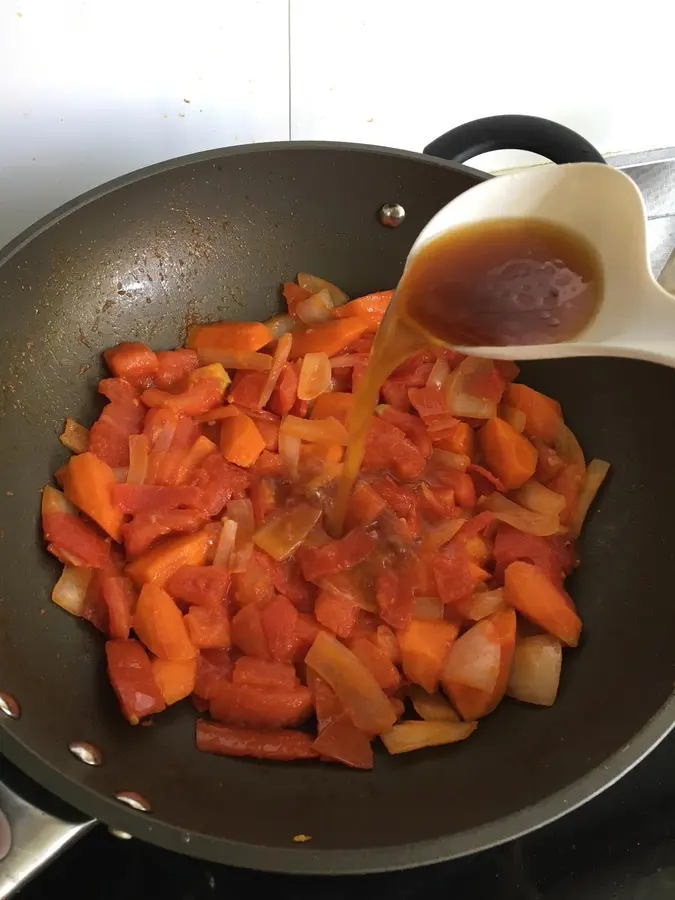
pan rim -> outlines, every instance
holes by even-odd
[[[51,792],[87,815],[163,848],[214,862],[277,873],[309,875],[376,873],[411,868],[461,857],[511,841],[552,822],[597,796],[633,768],[666,737],[675,725],[675,694],[664,705],[625,745],[588,773],[565,788],[517,812],[457,834],[418,842],[366,849],[314,849],[312,842],[284,847],[260,846],[188,831],[122,806],[112,798],[71,779],[27,745],[13,731],[11,722],[0,722],[3,754],[29,776]],[[464,165],[406,150],[345,142],[282,141],[213,149],[160,162],[109,181],[82,194],[35,222],[0,250],[0,268],[32,240],[71,213],[112,192],[157,174],[201,163],[256,153],[313,150],[334,150],[396,157],[456,171],[479,180],[487,179],[488,174]]]
[[[262,846],[189,831],[123,806],[81,783],[70,779],[28,747],[5,725],[2,752],[11,762],[49,791],[75,808],[110,827],[127,832],[134,837],[168,850],[212,862],[271,873],[299,875],[357,875],[390,872],[448,861],[483,851],[509,842],[550,824],[593,799],[617,782],[663,741],[675,726],[675,693],[631,740],[586,775],[561,790],[522,810],[460,833],[417,842],[372,848],[346,849],[314,849],[311,842],[279,847]]]

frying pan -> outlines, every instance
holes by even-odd
[[[583,646],[566,654],[559,700],[546,711],[506,700],[468,742],[394,758],[379,753],[373,772],[358,772],[328,765],[282,764],[201,755],[194,747],[194,712],[188,703],[171,708],[148,727],[130,727],[122,718],[106,678],[101,636],[49,603],[59,566],[43,549],[39,528],[39,491],[66,455],[56,439],[67,413],[86,423],[98,413],[95,394],[102,350],[122,340],[143,340],[158,348],[181,344],[187,320],[265,319],[279,310],[279,284],[301,269],[316,272],[355,295],[395,285],[413,239],[436,210],[487,175],[458,164],[483,151],[507,147],[534,150],[557,162],[600,159],[581,137],[552,123],[525,117],[499,117],[463,126],[428,145],[427,155],[347,144],[284,143],[216,150],[163,163],[101,187],[52,214],[15,240],[0,258],[0,383],[0,526],[0,690],[7,715],[0,715],[1,752],[43,787],[95,819],[166,848],[227,864],[295,873],[352,873],[410,867],[477,851],[553,820],[610,785],[664,737],[674,723],[675,629],[670,578],[675,481],[673,473],[675,371],[635,361],[591,360],[559,361],[522,366],[525,381],[561,400],[568,421],[589,454],[612,460],[614,474],[580,542],[582,564],[569,586],[585,621]],[[101,752],[102,765],[87,766],[68,749],[73,741],[88,741]],[[121,792],[136,792],[136,809],[117,798]],[[385,204],[398,204],[386,222],[377,214]],[[292,841],[298,833],[312,837],[305,844]]]

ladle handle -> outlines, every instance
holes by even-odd
[[[544,118],[524,115],[500,115],[474,120],[452,129],[433,141],[424,148],[424,153],[455,162],[462,163],[478,155],[495,150],[518,149],[536,153],[558,164],[577,162],[604,162],[603,157],[595,147],[579,134],[565,126]]]

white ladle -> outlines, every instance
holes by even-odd
[[[410,251],[408,261],[430,240],[463,225],[502,218],[538,218],[571,229],[587,239],[599,253],[604,272],[604,296],[593,321],[572,341],[540,345],[457,348],[468,354],[497,359],[545,359],[581,356],[610,356],[643,359],[675,367],[675,298],[655,280],[650,269],[646,238],[646,213],[642,196],[633,181],[619,170],[600,163],[576,163],[538,167],[489,179],[462,193],[437,213],[423,229]]]

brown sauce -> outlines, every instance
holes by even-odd
[[[569,340],[577,336],[593,319],[603,294],[603,274],[599,256],[590,244],[572,231],[537,219],[501,219],[463,226],[429,242],[419,250],[407,266],[375,341],[368,369],[357,390],[349,421],[350,438],[336,500],[328,525],[333,534],[340,534],[354,482],[361,466],[369,424],[378,401],[381,385],[394,369],[415,352],[432,343],[453,346],[494,346],[548,344]]]

